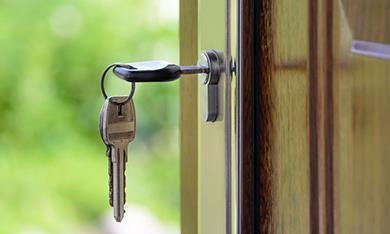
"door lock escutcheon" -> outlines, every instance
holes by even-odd
[[[221,51],[211,50],[207,50],[202,53],[197,65],[185,66],[181,66],[163,61],[151,61],[128,63],[119,64],[114,66],[113,73],[118,77],[129,82],[167,82],[176,80],[183,75],[190,74],[199,74],[201,89],[201,104],[202,118],[207,122],[213,122],[217,120],[219,111],[218,104],[219,88],[218,86],[221,75],[225,72],[225,62],[223,54]]]

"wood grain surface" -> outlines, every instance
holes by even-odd
[[[310,190],[309,123],[309,75],[307,71],[308,45],[309,47],[308,16],[309,7],[307,1],[269,1],[265,0],[259,1],[243,1],[241,24],[242,31],[241,64],[240,77],[243,87],[243,129],[244,141],[242,156],[242,218],[241,227],[242,233],[309,233],[311,218],[310,211]]]
[[[180,195],[181,234],[198,234],[198,108],[198,81],[196,77],[188,77],[180,80]],[[198,55],[198,32],[197,28],[198,16],[198,0],[180,0],[180,64],[185,65],[192,65],[197,63]]]
[[[385,18],[390,8],[390,2],[382,0],[369,1],[307,0],[290,1],[286,0],[267,0],[259,1],[243,0],[242,34],[241,68],[240,75],[245,93],[242,110],[244,115],[243,131],[245,136],[242,159],[242,215],[241,230],[245,233],[388,233],[390,229],[390,183],[388,179],[390,175],[390,126],[387,122],[390,118],[390,65],[388,61],[351,54],[351,40],[356,39],[385,43],[389,42],[388,32],[390,21]]]
[[[257,225],[260,220],[259,212],[260,206],[258,184],[258,179],[254,177],[259,175],[258,164],[254,161],[259,158],[259,154],[255,152],[255,133],[258,129],[254,126],[255,113],[257,110],[254,99],[258,95],[255,91],[260,90],[253,85],[255,72],[253,70],[253,59],[256,53],[254,48],[255,44],[254,26],[258,23],[254,21],[251,9],[253,9],[252,0],[241,0],[239,8],[240,25],[238,33],[240,37],[239,42],[238,74],[239,84],[240,105],[242,109],[240,109],[241,123],[239,123],[240,133],[243,139],[243,143],[240,147],[240,170],[239,181],[240,187],[238,188],[240,200],[239,221],[239,231],[244,234],[249,233],[259,233],[260,225]],[[267,175],[263,178],[269,178]]]
[[[390,233],[390,124],[388,123],[390,119],[390,61],[356,55],[352,55],[349,51],[348,42],[352,39],[367,40],[384,43],[390,43],[389,36],[390,22],[388,16],[390,12],[390,2],[382,0],[368,1],[342,1],[334,6],[335,17],[334,40],[335,44],[334,51],[335,62],[334,71],[334,98],[335,106],[334,121],[335,125],[334,170],[335,233]]]
[[[273,64],[270,64],[273,69],[270,85],[274,107],[271,111],[274,123],[272,135],[273,139],[270,150],[273,168],[273,181],[272,185],[273,197],[273,219],[267,232],[282,233],[306,233],[311,232],[316,233],[318,226],[318,215],[314,212],[318,205],[317,171],[315,167],[317,166],[316,131],[316,113],[312,106],[316,99],[315,95],[317,92],[313,77],[317,66],[316,35],[311,33],[315,33],[316,17],[316,11],[317,1],[283,1],[273,2],[272,27]],[[303,69],[299,69],[299,65],[304,65]]]
[[[390,2],[387,0],[341,0],[341,4],[343,12],[348,22],[348,26],[353,34],[353,38],[359,40],[363,40],[390,44],[390,20],[388,19],[390,12]]]

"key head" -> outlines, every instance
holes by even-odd
[[[119,65],[114,68],[113,71],[116,76],[127,81],[132,82],[167,82],[172,81],[177,79],[181,76],[182,72],[180,66],[163,61],[148,61],[146,62],[141,62],[129,63],[125,65]]]
[[[112,97],[108,97],[106,102],[107,106],[104,113],[102,118],[103,126],[102,130],[103,138],[106,143],[110,145],[118,145],[127,146],[130,142],[134,140],[135,136],[136,124],[135,125],[136,119],[134,105],[132,99],[126,103],[122,104],[115,104],[120,103],[126,100],[127,96],[114,96]]]

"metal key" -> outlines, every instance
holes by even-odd
[[[102,138],[105,143],[110,146],[110,155],[112,166],[112,200],[114,211],[114,218],[119,222],[123,219],[125,198],[125,169],[127,158],[128,144],[135,138],[135,114],[134,105],[132,100],[124,104],[114,104],[123,102],[128,97],[124,96],[116,96],[112,97],[108,97],[106,101],[107,105],[102,115]]]

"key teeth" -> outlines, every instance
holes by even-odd
[[[112,191],[110,191],[109,196],[109,204],[112,208],[113,206],[113,198],[112,200],[113,195]]]
[[[109,204],[112,208],[113,206],[113,186],[112,188],[113,180],[113,174],[111,161],[109,158],[109,174],[108,172],[109,178],[108,182],[109,188]]]

